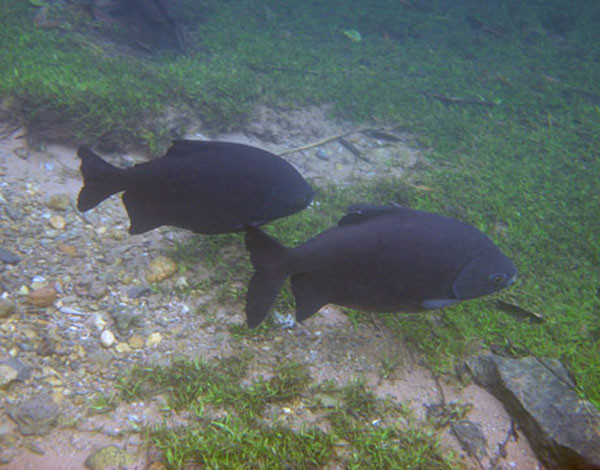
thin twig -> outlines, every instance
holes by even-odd
[[[344,138],[340,138],[339,137],[338,142],[343,146],[355,156],[360,159],[366,162],[370,163],[370,161],[367,157],[363,156],[359,150],[350,142]]]
[[[287,150],[278,154],[280,156],[298,152],[323,145],[332,141],[337,140],[346,136],[350,135],[354,133],[362,132],[369,128],[358,128],[335,135],[320,140],[306,145]]]
[[[446,104],[470,104],[483,106],[488,107],[493,107],[497,105],[490,101],[474,99],[453,97],[430,92],[422,91],[423,95],[437,99],[441,101]]]
[[[515,420],[511,418],[510,426],[504,439],[501,443],[498,444],[498,450],[495,456],[490,459],[490,469],[493,470],[497,469],[498,461],[502,458],[506,458],[506,447],[511,438],[514,437],[515,443],[518,439],[518,435],[516,429],[516,425]]]

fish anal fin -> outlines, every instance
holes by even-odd
[[[250,280],[246,297],[246,306],[247,326],[250,328],[255,328],[265,319],[274,303],[277,295],[287,275],[279,276],[273,276],[269,273],[260,272],[256,272]]]
[[[313,277],[310,273],[298,273],[291,276],[291,284],[292,290],[296,303],[296,321],[301,322],[318,312],[321,307],[328,303],[318,290]]]
[[[133,235],[147,232],[163,225],[169,224],[165,217],[161,215],[154,205],[151,198],[146,198],[143,193],[138,193],[134,191],[125,191],[122,198],[130,220],[129,233]]]

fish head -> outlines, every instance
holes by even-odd
[[[265,219],[270,220],[295,213],[307,207],[311,202],[314,196],[314,191],[310,185],[303,180],[292,182],[295,184],[280,184],[270,192],[263,206],[263,210]]]
[[[497,249],[482,253],[471,260],[462,270],[456,279],[453,285],[453,290],[455,297],[461,300],[474,298],[493,293],[509,286],[516,280],[517,270],[512,261]]]

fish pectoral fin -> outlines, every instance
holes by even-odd
[[[296,321],[301,322],[318,312],[321,307],[328,303],[318,290],[312,275],[308,273],[301,273],[292,275],[291,280],[291,287],[296,303]]]
[[[459,299],[427,299],[420,304],[422,308],[427,310],[440,309],[453,304],[459,302]]]
[[[144,193],[139,193],[132,191],[125,191],[122,198],[130,220],[129,233],[133,235],[147,232],[163,225],[168,225],[166,218],[161,216],[156,210],[150,197],[145,197]]]
[[[355,204],[348,207],[346,213],[338,222],[338,226],[344,225],[357,224],[376,217],[403,209],[403,207],[392,204],[384,205],[362,204]]]
[[[248,287],[246,298],[246,306],[247,326],[250,328],[255,328],[264,320],[272,307],[276,298],[287,275],[275,276],[267,272],[258,271],[251,277]]]

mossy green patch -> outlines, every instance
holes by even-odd
[[[337,387],[331,382],[309,387],[311,378],[305,365],[293,362],[276,366],[270,379],[259,378],[251,382],[245,379],[249,356],[211,361],[177,360],[170,365],[138,367],[124,374],[120,382],[122,398],[139,401],[161,393],[175,410],[192,412],[193,416],[184,427],[158,426],[147,431],[170,468],[186,468],[190,465],[218,468],[276,469],[293,468],[317,469],[336,463],[348,468],[377,468],[440,469],[461,468],[448,453],[440,448],[434,430],[418,429],[402,406],[378,399],[362,380],[355,380],[343,387]],[[304,409],[302,402],[311,403],[307,408],[323,416],[318,420],[322,425],[300,423],[293,426],[265,416],[267,405],[281,407],[282,416],[293,412],[292,408]],[[326,397],[336,397],[333,410],[326,402]]]

